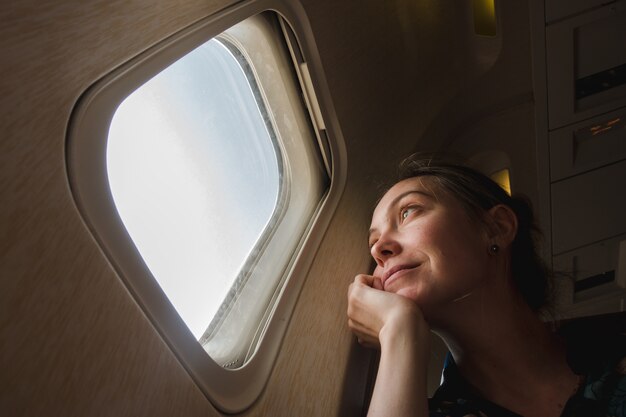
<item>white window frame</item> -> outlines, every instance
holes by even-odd
[[[153,47],[111,73],[91,87],[78,102],[69,125],[67,148],[68,175],[73,195],[85,222],[110,262],[137,302],[165,341],[209,400],[222,411],[232,413],[243,411],[257,399],[266,383],[276,358],[299,292],[340,197],[346,181],[346,162],[345,147],[327,86],[312,32],[302,5],[296,0],[248,0],[208,17]],[[272,304],[264,312],[264,321],[255,330],[255,342],[246,354],[244,365],[232,370],[210,357],[189,330],[156,282],[137,250],[118,215],[109,189],[106,168],[106,144],[110,122],[118,105],[127,95],[164,68],[210,39],[219,35],[234,43],[241,41],[236,35],[225,31],[240,22],[266,11],[273,11],[279,16],[294,60],[299,82],[293,83],[301,92],[294,90],[290,99],[280,105],[297,112],[299,93],[304,96],[312,128],[318,140],[321,155],[331,180],[329,190],[297,243],[288,249],[292,252],[288,266],[278,279],[277,287],[273,289]],[[274,232],[269,242],[280,241],[293,226],[287,220],[282,230]],[[288,66],[265,62],[279,67],[282,76],[289,77],[294,71]],[[263,67],[255,65],[255,56],[246,56],[253,69]],[[275,126],[278,136],[286,135],[280,126]],[[272,95],[263,84],[259,79],[263,93]],[[265,97],[271,108],[276,108],[271,98]],[[287,155],[286,165],[296,163]],[[284,172],[288,176],[291,169],[287,165]]]

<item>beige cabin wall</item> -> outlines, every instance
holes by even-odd
[[[0,207],[2,276],[0,280],[1,336],[2,340],[0,390],[0,409],[9,416],[217,415],[135,303],[104,257],[80,218],[70,195],[65,166],[65,136],[70,114],[79,96],[100,77],[147,48],[195,21],[226,6],[227,2],[195,1],[178,2],[156,1],[53,1],[45,3],[26,1],[4,5],[0,11],[1,91],[2,131],[0,181],[3,203]]]
[[[5,4],[0,10],[0,113],[0,193],[0,370],[0,410],[11,416],[215,416],[220,415],[205,398],[133,300],[81,220],[70,193],[65,166],[66,129],[74,104],[87,88],[104,75],[152,45],[236,1],[96,0],[54,0],[43,2],[24,0]],[[370,264],[365,238],[371,210],[378,193],[375,185],[390,177],[398,160],[415,149],[419,140],[435,125],[443,127],[441,112],[462,95],[480,71],[469,44],[469,10],[453,0],[440,1],[304,0],[347,149],[348,181],[340,203],[305,282],[267,387],[245,416],[360,416],[371,354],[356,345],[345,324],[347,286],[356,273],[366,272]],[[453,112],[448,121],[453,128],[466,119],[467,112]]]

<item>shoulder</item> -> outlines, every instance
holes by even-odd
[[[573,371],[585,378],[583,386],[577,395],[579,402],[586,402],[595,409],[599,411],[598,415],[626,417],[626,313],[618,313],[581,319],[567,323],[559,329],[559,333],[565,338],[568,349],[568,361]]]
[[[557,331],[564,339],[567,345],[568,357],[568,362],[573,371],[580,374],[594,373],[608,367],[619,367],[620,362],[626,355],[626,312],[587,317],[567,321],[560,325]]]
[[[430,417],[491,417],[495,416],[500,417],[520,417],[519,415],[488,401],[474,393],[475,390],[470,386],[460,374],[452,357],[448,354],[444,367],[443,383],[429,400]]]

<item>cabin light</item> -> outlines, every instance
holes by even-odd
[[[502,188],[507,192],[507,194],[511,195],[510,174],[510,170],[506,168],[495,172],[490,175],[490,178],[495,182]]]
[[[472,0],[474,24],[474,30],[477,35],[496,37],[496,23],[495,0]]]

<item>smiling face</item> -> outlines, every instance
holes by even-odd
[[[490,243],[484,226],[471,218],[457,200],[439,189],[431,177],[419,177],[404,180],[396,184],[384,195],[373,214],[369,241],[371,253],[377,264],[374,275],[380,278],[385,291],[397,293],[415,301],[428,317],[441,307],[472,294],[487,282],[493,267],[488,250]]]

